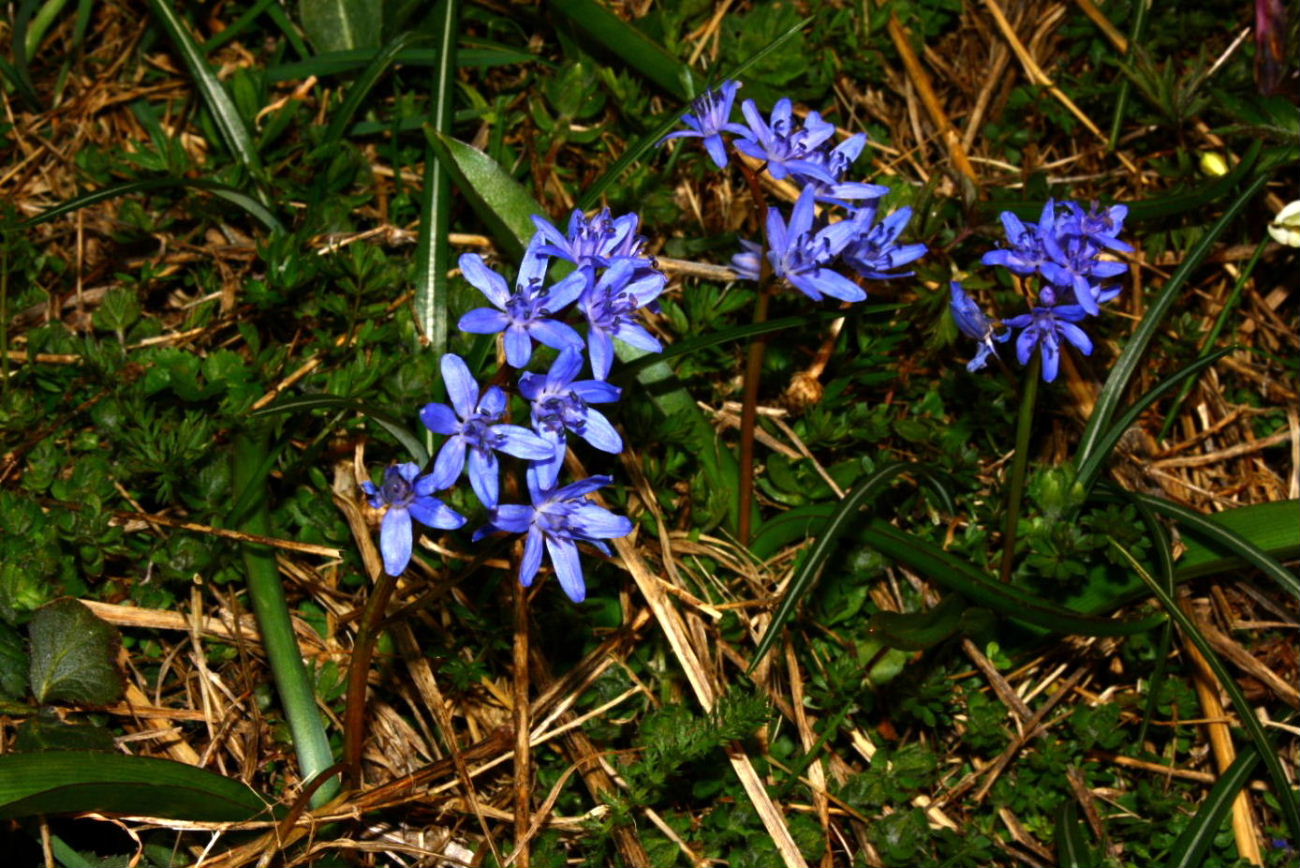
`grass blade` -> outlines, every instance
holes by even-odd
[[[303,412],[318,409],[347,409],[359,412],[374,421],[390,433],[410,454],[413,460],[422,467],[427,466],[430,455],[422,441],[402,423],[399,418],[383,409],[357,399],[324,394],[313,394],[283,398],[249,414],[251,418],[287,413]]]
[[[1177,385],[1185,381],[1190,385],[1194,377],[1229,353],[1232,349],[1224,349],[1193,362],[1159,383],[1136,400],[1095,442],[1090,455],[1079,465],[1078,480],[1085,490],[1091,489],[1115,446],[1141,413],[1154,403],[1157,398]]]
[[[228,25],[224,30],[205,41],[201,48],[204,55],[208,55],[244,32],[254,20],[266,10],[276,0],[259,0],[246,10],[233,22]]]
[[[924,466],[910,463],[897,463],[884,466],[860,482],[839,502],[790,582],[766,630],[758,642],[747,672],[752,672],[779,637],[784,627],[800,603],[812,588],[842,535],[859,519],[859,510],[879,496],[896,477],[904,473],[916,473],[928,476],[933,472]]]
[[[1259,752],[1248,744],[1215,783],[1210,792],[1197,809],[1195,816],[1176,841],[1166,858],[1167,864],[1181,868],[1192,868],[1203,864],[1209,848],[1221,827],[1240,791],[1246,784],[1260,760]]]
[[[588,188],[579,201],[577,208],[588,211],[598,203],[605,190],[622,176],[623,172],[647,152],[662,142],[663,138],[677,127],[682,117],[691,110],[692,105],[688,103],[669,116],[655,129],[635,143]],[[791,27],[753,55],[720,77],[719,81],[739,79],[748,69],[779,48],[805,28],[814,18],[808,17]]]
[[[1281,815],[1292,840],[1300,840],[1300,804],[1281,764],[1277,750],[1236,682],[1202,632],[1187,614],[1183,612],[1172,595],[1147,573],[1138,560],[1122,546],[1112,540],[1111,544],[1121,553],[1160,602],[1171,618],[1176,621],[1183,633],[1199,650],[1214,673],[1221,689],[1227,693],[1239,717],[1242,728],[1246,731],[1267,768]]]
[[[697,93],[697,77],[688,66],[638,30],[593,0],[555,0],[551,5],[566,17],[580,31],[663,89],[680,99],[691,100]]]
[[[176,45],[221,133],[229,149],[254,179],[261,181],[261,162],[249,130],[230,96],[207,62],[202,49],[196,42],[185,23],[168,0],[149,0],[155,14]]]
[[[1163,324],[1166,315],[1180,295],[1184,285],[1209,254],[1214,243],[1267,184],[1268,176],[1261,173],[1238,197],[1193,249],[1154,301],[1113,367],[1087,424],[1076,454],[1076,460],[1082,467],[1098,451],[1132,379],[1139,369],[1147,348]]]

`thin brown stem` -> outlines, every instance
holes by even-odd
[[[355,786],[361,784],[361,768],[365,731],[367,681],[375,643],[384,614],[397,582],[397,578],[384,573],[377,576],[362,616],[349,665],[344,727],[346,778]]]
[[[514,670],[514,697],[513,722],[515,733],[514,760],[515,764],[515,845],[514,864],[521,868],[529,868],[531,861],[529,838],[531,819],[532,770],[531,766],[529,681],[529,627],[527,597],[527,589],[514,582],[515,592],[515,640],[513,660]]]

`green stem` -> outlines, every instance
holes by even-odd
[[[1251,259],[1239,276],[1213,327],[1203,343],[1198,356],[1198,360],[1212,353],[1227,322],[1239,303],[1246,283],[1250,278],[1263,253],[1270,243],[1270,238],[1265,238],[1257,247]],[[1183,403],[1195,383],[1195,379],[1189,379],[1182,387],[1167,413],[1159,437],[1162,441],[1168,437]]]
[[[1020,410],[1018,416],[1014,457],[1010,476],[1004,530],[1004,547],[1000,573],[1003,583],[1010,583],[1015,557],[1015,549],[1028,460],[1029,446],[1041,368],[1041,354],[1035,354],[1026,370],[1026,377],[1022,392]]]
[[[242,552],[248,575],[248,587],[263,643],[294,743],[304,785],[331,766],[334,761],[311,682],[294,633],[287,601],[273,551],[265,545],[243,543]],[[267,439],[264,431],[243,431],[236,436],[233,454],[233,491],[238,510],[231,515],[231,522],[242,531],[264,535],[270,535],[267,483]],[[336,780],[318,787],[311,800],[314,808],[329,802],[339,788]]]

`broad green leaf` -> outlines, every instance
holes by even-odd
[[[42,814],[96,812],[210,822],[238,822],[271,815],[269,806],[252,790],[241,782],[192,766],[167,760],[117,754],[78,751],[0,755],[0,818],[7,819]]]
[[[690,100],[697,94],[698,80],[692,70],[658,44],[610,11],[593,0],[553,0],[552,6],[566,17],[581,32],[607,49],[612,55],[633,68],[660,87],[679,99]]]
[[[50,711],[43,709],[40,713],[22,722],[16,729],[14,741],[14,750],[19,753],[28,753],[71,750],[117,752],[113,734],[105,727],[93,724],[69,724]]]
[[[261,180],[261,162],[249,130],[228,92],[208,64],[202,50],[196,42],[187,25],[177,13],[170,0],[149,0],[153,11],[177,47],[221,133],[227,146],[252,177]]]
[[[1237,713],[1242,727],[1246,731],[1269,773],[1282,818],[1292,840],[1300,840],[1300,806],[1294,789],[1280,761],[1278,750],[1258,719],[1254,708],[1242,692],[1235,679],[1197,625],[1181,608],[1173,595],[1151,576],[1129,551],[1112,540],[1111,544],[1126,560],[1161,603],[1167,613],[1179,626],[1184,636],[1196,646],[1217,678],[1220,688],[1227,693]]]
[[[1253,745],[1246,745],[1234,761],[1222,774],[1198,808],[1190,824],[1183,830],[1166,858],[1168,864],[1176,866],[1196,866],[1204,864],[1209,849],[1227,817],[1238,794],[1246,784],[1261,758]]]
[[[426,127],[426,135],[442,166],[447,169],[460,192],[467,200],[506,254],[516,262],[521,260],[528,241],[536,231],[531,216],[543,213],[529,192],[511,177],[502,167],[486,154],[449,136]]]
[[[300,0],[299,13],[303,29],[316,53],[375,48],[379,45],[382,26],[382,14],[380,4],[367,0]]]
[[[1163,325],[1165,317],[1182,294],[1184,286],[1209,254],[1215,242],[1268,183],[1268,175],[1259,175],[1240,195],[1187,255],[1182,264],[1147,308],[1142,320],[1113,366],[1086,426],[1076,453],[1076,461],[1081,466],[1086,465],[1101,448],[1130,383],[1142,364],[1148,347]]]
[[[48,604],[37,611],[28,627],[31,647],[30,676],[31,690],[39,703],[62,702],[90,705],[108,705],[120,700],[124,692],[123,679],[114,662],[121,640],[117,630],[93,614],[88,607],[75,599],[63,598]]]

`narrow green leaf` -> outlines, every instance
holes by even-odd
[[[1089,419],[1076,453],[1076,461],[1083,467],[1100,448],[1103,436],[1109,431],[1129,384],[1139,369],[1149,345],[1162,326],[1166,315],[1181,295],[1184,285],[1209,254],[1215,242],[1249,204],[1266,186],[1269,175],[1261,174],[1250,184],[1200,240],[1147,309],[1144,317],[1113,367]]]
[[[581,32],[607,49],[613,56],[626,63],[664,90],[681,100],[690,100],[697,93],[697,78],[690,67],[669,53],[661,46],[610,11],[593,0],[555,0],[551,5],[566,17]]]
[[[283,397],[249,415],[253,418],[286,413],[304,412],[317,409],[347,409],[354,410],[373,420],[391,434],[410,453],[412,460],[422,467],[428,466],[429,454],[420,438],[408,428],[398,417],[386,410],[364,401],[321,393],[309,395]]]
[[[46,0],[31,21],[24,39],[25,57],[32,57],[37,53],[40,45],[53,22],[63,10],[67,0]]]
[[[767,560],[784,548],[798,541],[814,537],[836,510],[836,503],[817,503],[793,508],[765,521],[752,540],[749,551],[759,560]]]
[[[2,68],[23,98],[35,109],[42,108],[40,100],[32,82],[28,64],[29,54],[26,48],[31,22],[36,10],[36,0],[22,0],[18,4],[12,24],[12,32],[11,51],[13,59],[13,64],[4,63]]]
[[[1232,349],[1224,349],[1193,362],[1159,383],[1136,400],[1095,442],[1090,455],[1080,463],[1077,480],[1087,490],[1091,489],[1114,448],[1140,415],[1162,395],[1184,381],[1190,382],[1193,378],[1229,353]]]
[[[1216,531],[1222,531],[1241,538],[1267,557],[1279,561],[1300,558],[1300,500],[1290,500],[1251,505],[1202,516],[1197,515],[1213,527],[1197,527],[1197,535],[1186,539],[1187,550],[1177,564],[1176,573],[1179,581],[1204,575],[1214,574],[1239,565],[1242,559],[1230,555],[1225,558],[1224,551],[1231,551],[1230,547],[1207,545],[1197,537],[1213,540]]]
[[[913,473],[929,477],[934,473],[922,465],[906,463],[897,463],[884,466],[860,482],[839,502],[791,580],[766,630],[758,642],[748,669],[751,673],[778,638],[799,604],[812,588],[842,535],[861,521],[859,510],[872,502],[899,476],[905,473]]]
[[[1196,511],[1162,498],[1135,493],[1134,498],[1158,513],[1177,520],[1185,529],[1201,538],[1212,546],[1225,550],[1262,571],[1295,597],[1300,598],[1300,579],[1245,536],[1219,523],[1210,520]],[[1289,507],[1289,518],[1292,531],[1300,524],[1300,502],[1290,501],[1278,505]]]
[[[52,207],[21,223],[20,227],[31,227],[107,200],[121,196],[167,188],[182,187],[200,190],[210,193],[242,209],[273,232],[284,232],[284,226],[263,204],[235,188],[205,180],[174,177],[166,177],[127,182],[111,186],[71,199]]]
[[[1055,605],[1015,586],[995,581],[977,569],[926,540],[904,532],[874,517],[860,533],[863,541],[887,556],[916,570],[937,583],[1003,615],[1031,626],[1066,634],[1109,636],[1129,635],[1149,630],[1163,622],[1162,616],[1135,620],[1117,620],[1090,616]]]
[[[1057,863],[1060,868],[1095,868],[1098,862],[1084,832],[1084,825],[1079,818],[1077,803],[1068,797],[1062,804],[1058,812],[1055,830],[1055,839]]]
[[[264,12],[276,0],[259,0],[247,9],[233,22],[228,25],[219,33],[206,40],[201,47],[204,56],[209,55],[223,45],[243,34],[256,18]]]
[[[240,782],[197,767],[162,759],[115,754],[76,751],[0,755],[0,818],[7,819],[45,814],[95,812],[209,822],[239,822],[270,814],[270,807],[252,790]]]
[[[268,81],[275,82],[304,80],[312,76],[323,78],[363,69],[373,61],[377,54],[375,50],[363,49],[319,54],[305,60],[270,66],[266,72]],[[502,48],[457,48],[456,68],[484,68],[514,64],[533,64],[552,65],[543,58],[525,52]],[[434,49],[406,48],[397,55],[395,62],[403,66],[437,67],[441,62],[441,52]]]
[[[1300,840],[1300,804],[1279,758],[1279,753],[1234,678],[1196,624],[1179,606],[1175,598],[1152,577],[1129,551],[1112,540],[1111,544],[1117,549],[1161,603],[1168,615],[1177,622],[1185,637],[1197,647],[1216,676],[1220,686],[1228,695],[1243,727],[1268,770],[1282,818],[1292,840]]]
[[[414,298],[414,309],[417,326],[424,344],[420,349],[427,352],[434,363],[446,352],[449,332],[448,275],[452,266],[452,253],[448,240],[452,204],[450,175],[431,147],[426,149],[425,176],[421,199],[422,217],[417,246]],[[429,121],[433,132],[446,137],[451,133],[455,84],[457,35],[459,26],[459,0],[442,0],[436,7],[440,61],[434,78]],[[425,440],[431,445],[432,433]]]
[[[668,117],[655,129],[637,141],[586,190],[579,201],[578,208],[585,211],[595,206],[607,188],[621,178],[624,171],[650,150],[660,144],[665,136],[675,129],[684,115],[692,110],[693,104],[687,103]],[[719,83],[731,80],[738,80],[748,69],[779,48],[805,28],[814,19],[810,16],[802,20],[774,39],[768,44],[719,78]]]
[[[249,593],[277,689],[293,739],[303,781],[309,782],[333,765],[334,759],[317,704],[312,681],[307,672],[292,624],[286,596],[274,554],[267,546],[243,543],[241,547],[247,573]],[[236,436],[232,458],[233,503],[250,503],[247,509],[232,511],[230,519],[240,530],[263,536],[271,534],[267,484],[267,450],[264,433],[242,432]],[[323,783],[313,794],[311,803],[315,808],[329,801],[338,790],[338,779]]]
[[[1253,745],[1247,745],[1219,778],[1199,806],[1191,822],[1182,832],[1164,860],[1174,868],[1195,868],[1204,864],[1209,849],[1227,817],[1238,794],[1247,783],[1260,760],[1259,754]]]
[[[909,651],[918,651],[930,648],[958,634],[962,626],[962,616],[969,606],[959,594],[948,594],[935,606],[923,612],[904,613],[883,611],[872,614],[869,624],[869,633],[872,638],[891,648]]]
[[[377,5],[367,0],[299,0],[299,14],[303,28],[314,49],[318,52],[373,48],[379,46],[382,18]]]
[[[261,180],[261,162],[248,129],[229,94],[208,64],[202,50],[169,0],[149,0],[155,14],[176,45],[223,137],[227,146],[254,179]]]
[[[399,35],[376,53],[361,75],[349,89],[343,103],[332,115],[318,151],[329,153],[335,148],[358,110],[365,104],[372,90],[406,46],[414,38],[414,34],[408,32]]]
[[[115,662],[120,640],[117,630],[94,615],[88,607],[75,599],[65,598],[51,602],[36,612],[28,628],[31,645],[30,680],[32,692],[39,703],[62,702],[90,705],[109,705],[121,699],[125,689],[123,680]]]

